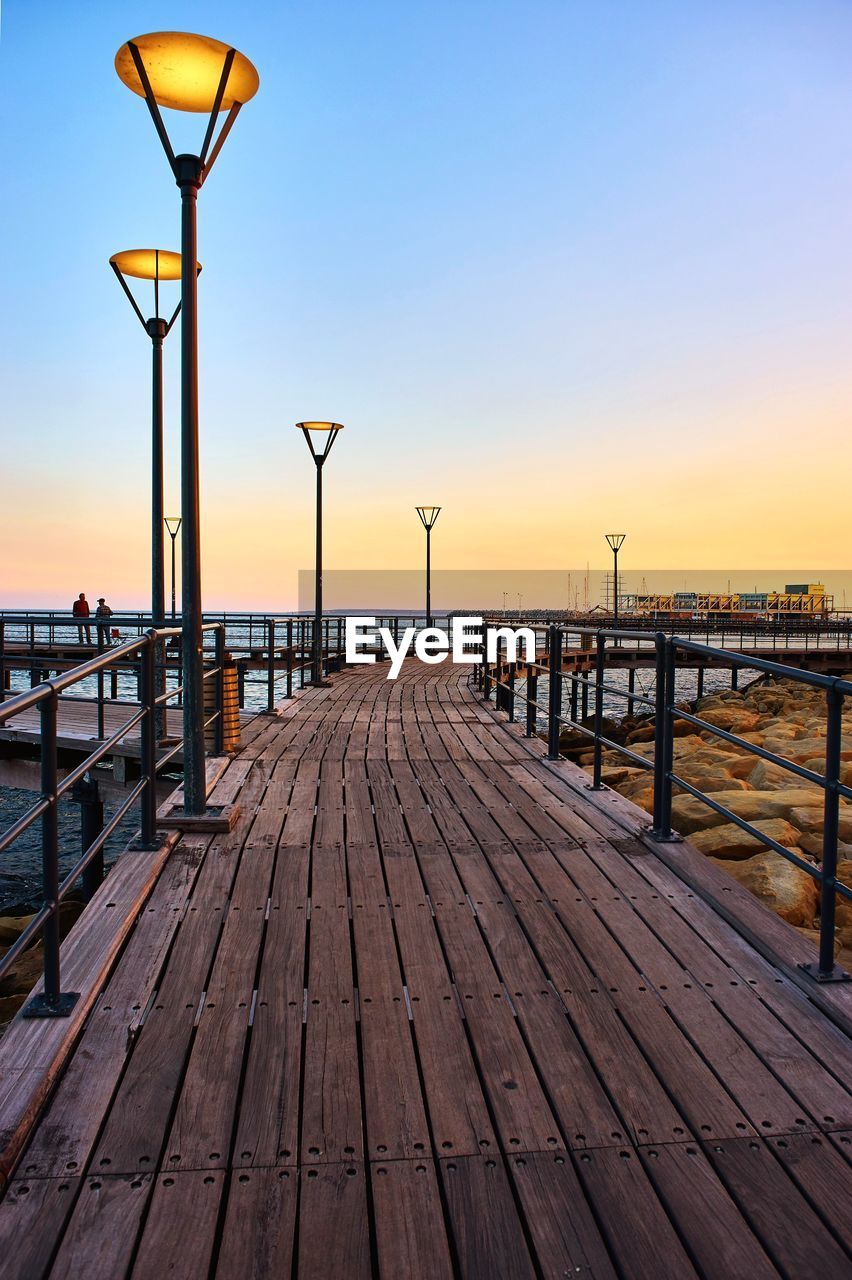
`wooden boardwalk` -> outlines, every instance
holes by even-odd
[[[848,1277],[852,1272],[852,1097],[848,1088],[850,992],[840,985],[809,995],[795,979],[797,960],[811,957],[810,945],[684,843],[654,853],[641,838],[647,816],[610,792],[590,793],[587,774],[543,759],[543,749],[474,698],[458,668],[410,665],[391,683],[383,666],[343,672],[328,689],[307,690],[273,717],[257,716],[219,785],[243,806],[237,829],[227,835],[182,840],[173,848],[15,1169],[0,1208],[0,1248],[6,1280],[52,1277],[320,1278],[551,1277]],[[0,1051],[2,1065],[15,1064],[16,1021]]]

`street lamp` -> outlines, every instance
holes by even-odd
[[[175,584],[176,580],[175,569],[176,560],[175,553],[176,538],[182,522],[181,517],[164,517],[164,522],[171,539],[171,618],[173,625],[176,619],[176,601]]]
[[[248,59],[226,44],[203,36],[181,32],[159,32],[139,36],[121,46],[115,58],[115,69],[123,84],[145,100],[181,195],[181,463],[182,529],[182,613],[184,814],[201,817],[206,811],[200,538],[197,315],[197,197],[243,104],[253,97],[259,86],[258,74]],[[159,108],[209,115],[200,153],[175,155]],[[228,112],[214,143],[213,138],[220,111]]]
[[[151,525],[152,581],[152,626],[161,628],[165,622],[164,547],[163,520],[163,345],[182,307],[179,300],[169,320],[159,315],[159,287],[161,281],[178,281],[181,277],[181,258],[179,253],[154,249],[138,249],[119,252],[110,258],[110,264],[137,317],[151,340],[152,348],[152,472]],[[153,282],[154,316],[146,320],[127,282],[127,277]]]
[[[618,553],[626,537],[626,534],[620,533],[611,533],[606,535],[606,540],[613,552],[614,564],[613,601],[614,605],[613,614],[613,623],[614,627],[618,627],[618,602],[619,598],[618,575]]]
[[[338,423],[312,421],[295,424],[303,434],[316,467],[316,518],[315,563],[315,610],[313,636],[311,684],[317,686],[323,685],[322,656],[322,477],[323,466],[343,425]]]
[[[437,506],[428,506],[422,505],[415,508],[426,531],[426,624],[427,628],[432,626],[431,605],[431,531],[442,508]]]

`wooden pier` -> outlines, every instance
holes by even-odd
[[[246,726],[239,755],[215,771],[216,799],[239,800],[242,814],[233,833],[169,839],[159,852],[125,854],[64,945],[63,972],[81,985],[80,1012],[66,1023],[13,1022],[0,1045],[1,1170],[8,1183],[0,1208],[0,1246],[6,1280],[52,1277],[384,1278],[665,1277],[848,1277],[852,1263],[852,1096],[849,1091],[851,984],[817,986],[796,967],[815,956],[811,945],[685,842],[657,846],[648,838],[646,815],[566,762],[547,762],[542,745],[475,698],[460,667],[408,664],[394,683],[383,665],[347,671]]]

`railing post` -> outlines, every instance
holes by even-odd
[[[5,700],[6,673],[5,652],[5,621],[0,620],[0,704]]]
[[[224,673],[225,651],[225,623],[219,623],[215,633],[216,695],[216,709],[217,715],[214,725],[214,751],[216,755],[222,755],[224,751]]]
[[[665,654],[662,699],[663,714],[661,730],[658,740],[661,751],[660,774],[660,821],[657,835],[660,840],[669,841],[672,837],[672,794],[673,746],[672,719],[675,694],[675,650],[674,637],[665,642]]]
[[[48,913],[42,933],[43,947],[44,991],[31,999],[21,1012],[26,1018],[68,1016],[80,993],[61,993],[58,844],[57,775],[57,696],[51,686],[50,694],[40,705],[41,757],[41,795],[48,803],[41,819],[43,900]]]
[[[97,671],[97,737],[103,740],[106,736],[105,729],[105,706],[104,683],[104,673],[102,668]],[[97,627],[97,650],[99,655],[103,653],[103,628]]]
[[[819,957],[818,965],[806,964],[801,966],[820,982],[845,980],[849,977],[834,961],[836,905],[836,883],[839,819],[839,785],[841,764],[843,696],[834,685],[827,692],[827,712],[823,846],[821,874]]]
[[[267,629],[267,712],[272,713],[274,709],[274,654],[275,632],[275,619],[268,620]]]
[[[535,736],[536,726],[536,719],[537,683],[538,679],[537,672],[527,667],[527,680],[526,731],[525,736],[529,738]]]
[[[559,744],[560,736],[561,690],[562,675],[561,666],[561,638],[557,625],[550,625],[548,635],[548,661],[549,683],[548,712],[548,759],[555,760],[560,758]]]
[[[601,740],[603,716],[603,686],[605,671],[605,654],[606,638],[604,634],[599,631],[596,638],[595,683],[594,740],[593,777],[593,790],[602,790],[601,774],[602,770],[602,744]]]
[[[288,619],[286,626],[287,663],[286,674],[286,694],[287,698],[292,698],[293,657],[293,624],[292,619]]]
[[[506,708],[508,715],[509,723],[514,722],[515,718],[515,694],[516,662],[509,662],[508,667],[506,694],[507,703]]]
[[[103,827],[104,808],[97,782],[88,775],[76,783],[72,789],[72,798],[80,805],[81,815],[81,854],[84,855],[101,834]],[[82,876],[83,902],[88,903],[103,881],[104,867],[103,848],[85,869]]]
[[[653,834],[658,838],[662,838],[664,825],[663,816],[663,807],[664,746],[666,727],[666,682],[667,640],[664,632],[657,632],[655,638],[656,655],[655,674],[654,769]],[[668,823],[670,830],[670,813]]]
[[[156,828],[156,755],[157,729],[156,720],[155,631],[147,632],[146,640],[140,652],[140,694],[145,713],[141,723],[141,772],[146,784],[140,798],[141,808],[141,842],[143,847],[156,848],[155,834]]]

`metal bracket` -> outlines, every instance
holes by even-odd
[[[21,1010],[21,1016],[26,1019],[68,1017],[77,1001],[80,993],[71,992],[61,993],[57,998],[51,999],[43,992],[34,996]]]
[[[822,973],[817,962],[799,963],[798,967],[810,977],[821,984],[852,981],[852,974],[835,964],[829,973]]]

